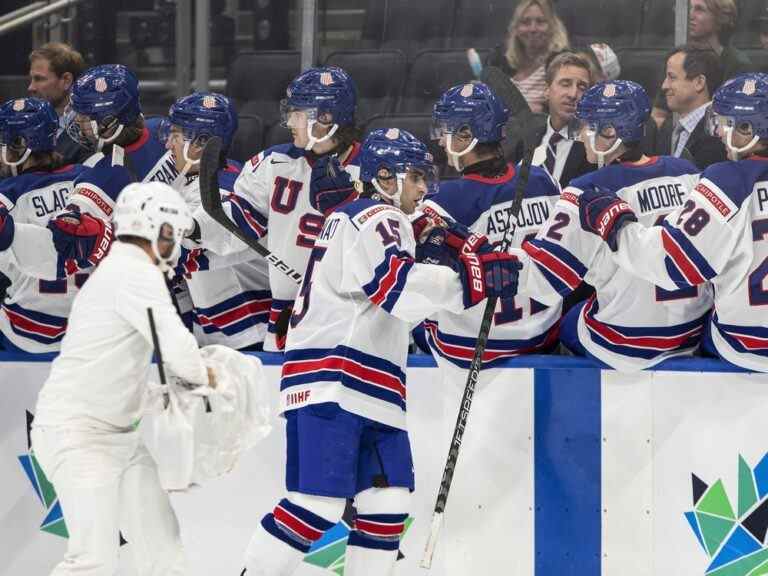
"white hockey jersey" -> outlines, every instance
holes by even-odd
[[[11,282],[0,310],[0,332],[14,346],[30,353],[57,352],[66,329],[68,315],[75,295],[88,277],[87,273],[81,273],[57,280],[56,268],[63,270],[64,263],[56,259],[50,265],[51,275],[48,280],[31,276],[21,262],[24,251],[31,260],[40,249],[39,245],[22,246],[29,239],[20,231],[14,238],[14,244],[11,249],[0,252],[0,272],[9,278]],[[10,211],[19,230],[39,228],[51,244],[50,233],[45,228],[51,218],[63,211],[74,188],[76,179],[88,171],[83,165],[70,165],[51,172],[27,172],[15,177],[0,180],[0,204]]]
[[[699,343],[706,315],[713,304],[709,285],[669,292],[647,281],[643,281],[618,266],[609,247],[597,236],[583,230],[579,220],[578,198],[584,188],[596,186],[613,191],[633,207],[641,224],[652,226],[685,202],[698,177],[697,168],[687,161],[671,157],[653,157],[643,164],[624,163],[611,165],[573,180],[560,197],[549,220],[533,240],[524,244],[523,248],[530,258],[520,275],[520,291],[548,303],[576,288],[583,279],[596,288],[596,295],[583,308],[578,325],[578,339],[590,353],[615,369],[631,371],[648,368],[668,357],[692,353]]]
[[[619,234],[619,250],[614,260],[624,269],[667,288],[694,286],[710,281],[714,287],[715,311],[711,318],[711,331],[713,343],[721,356],[733,364],[756,371],[768,372],[768,157],[755,156],[738,162],[723,162],[708,167],[686,202],[668,217],[660,227],[648,228],[633,223],[624,227]]]
[[[259,240],[266,236],[267,248],[276,254],[297,271],[305,270],[316,238],[323,226],[324,216],[310,205],[309,194],[312,161],[307,152],[289,143],[272,147],[251,158],[245,165],[236,182],[228,209],[232,218],[242,230]],[[269,277],[272,300],[267,334],[263,349],[270,351],[280,350],[275,335],[275,323],[284,309],[292,307],[298,290],[296,283],[281,272],[270,267]],[[202,247],[223,256],[241,248],[243,244],[200,210],[194,216],[200,226]],[[356,178],[359,144],[355,144],[343,167]]]
[[[183,250],[177,270],[184,275],[187,289],[192,302],[192,325],[195,336],[200,346],[220,344],[237,350],[264,342],[271,301],[266,260],[249,250],[227,256],[220,256],[203,249]],[[200,206],[199,179],[196,175],[186,178],[182,185],[175,185],[193,212]],[[232,193],[239,170],[235,164],[229,163],[226,169],[219,172],[219,179],[222,195],[228,196]]]
[[[365,198],[351,203],[328,217],[315,244],[294,309],[287,341],[281,381],[281,412],[316,403],[335,402],[348,411],[404,430],[406,425],[406,370],[410,325],[441,309],[463,311],[462,287],[458,275],[448,267],[414,263],[415,244],[411,225],[405,214],[393,206]]]
[[[456,221],[476,232],[486,235],[492,243],[501,242],[509,225],[510,213],[519,176],[511,164],[503,176],[496,178],[487,178],[473,174],[441,184],[439,192],[425,201],[422,206],[424,211],[434,210],[439,215]],[[562,304],[560,300],[548,307],[531,298],[519,297],[499,300],[483,358],[483,368],[492,367],[507,358],[544,350],[557,342],[557,325],[561,315]],[[443,311],[425,322],[430,344],[437,353],[459,367],[468,368],[472,359],[485,305],[481,303],[459,314]],[[560,194],[559,186],[541,168],[532,167],[520,212],[517,216],[510,246],[519,248],[524,240],[533,238],[548,218]]]

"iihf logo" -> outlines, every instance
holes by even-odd
[[[768,528],[768,453],[753,469],[739,454],[738,465],[738,485],[737,508],[735,512],[721,479],[710,485],[692,473],[692,485],[694,509],[684,514],[700,545],[711,560],[705,572],[709,576],[754,576],[768,574],[768,547],[765,539]]]
[[[19,461],[35,492],[46,512],[40,528],[43,531],[65,538],[69,537],[59,501],[53,486],[47,479],[31,449],[30,431],[34,416],[26,410],[28,447],[26,454],[18,456]]]

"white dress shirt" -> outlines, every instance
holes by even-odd
[[[574,142],[569,131],[568,126],[566,126],[557,132],[564,138],[554,146],[554,150],[556,159],[552,176],[554,180],[559,181]],[[539,166],[545,166],[548,148],[552,135],[556,132],[551,124],[551,117],[547,118],[547,128],[544,136],[535,152],[534,157],[533,164]]]

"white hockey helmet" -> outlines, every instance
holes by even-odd
[[[181,244],[185,234],[193,227],[193,221],[188,207],[178,192],[166,184],[157,182],[134,183],[125,187],[118,197],[113,220],[116,231],[116,237],[131,236],[142,238],[151,242],[152,250],[159,263],[159,267],[165,272],[175,266],[181,251]],[[161,239],[173,241],[173,248],[170,254],[164,257],[160,252],[157,242]]]

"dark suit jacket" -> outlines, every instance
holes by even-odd
[[[695,127],[684,148],[681,157],[689,160],[702,170],[715,163],[727,160],[726,149],[720,139],[707,133],[706,126],[706,115]],[[654,155],[671,155],[672,121],[667,119],[659,130],[655,142],[655,147],[649,151]]]
[[[597,169],[597,166],[588,162],[583,143],[575,141],[571,148],[559,180],[561,187],[564,188],[569,184],[572,179]],[[532,142],[536,146],[540,145],[547,131],[545,116],[545,122],[541,125],[537,126],[531,130],[528,136],[516,144],[513,158],[514,162],[520,161],[525,153],[525,146],[524,142]]]

